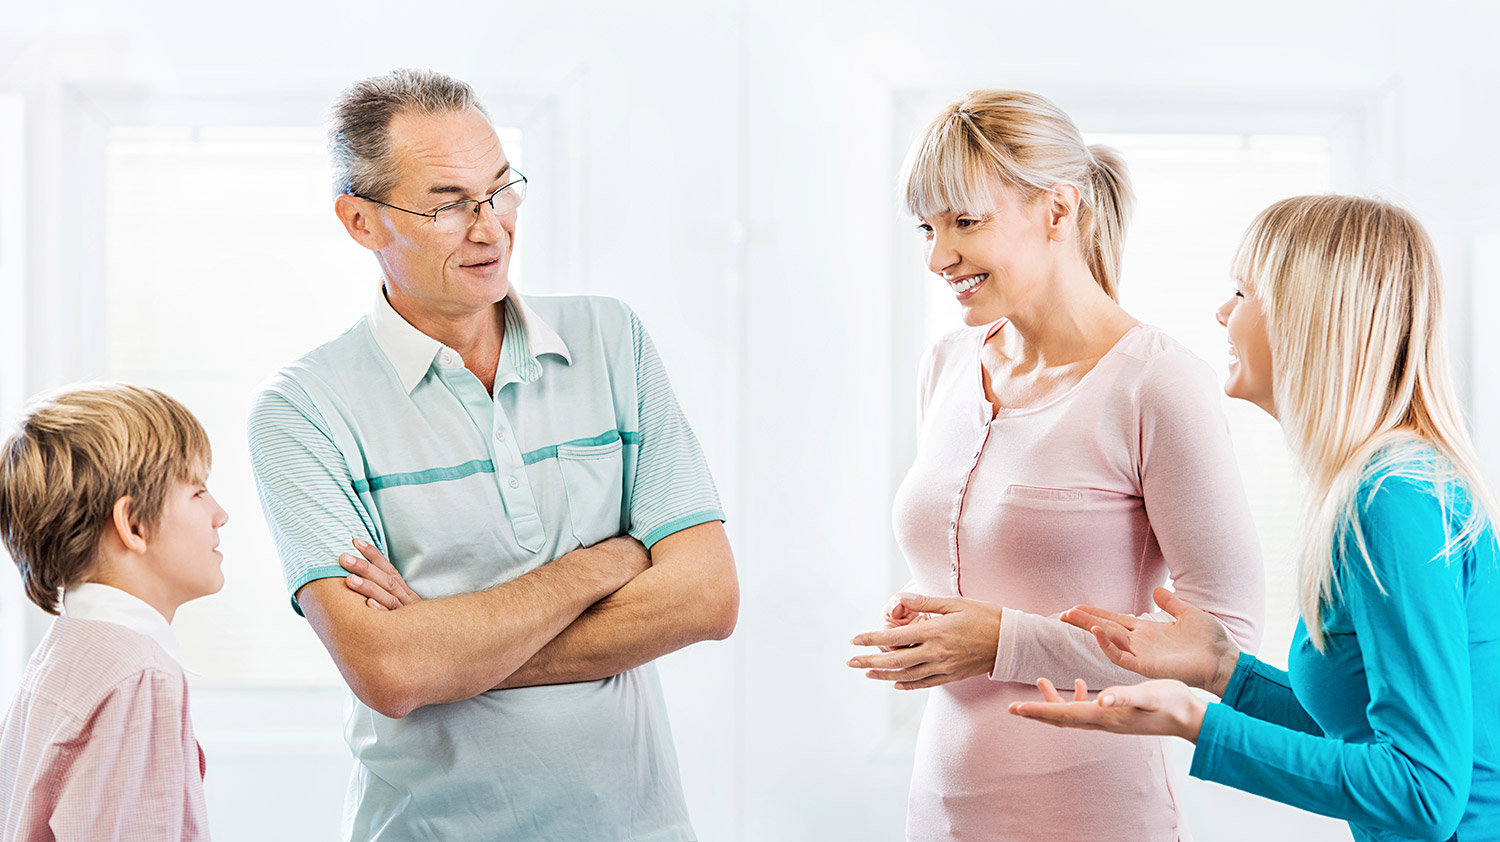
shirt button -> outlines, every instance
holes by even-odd
[[[450,353],[444,352],[440,358],[441,363],[446,366],[452,366],[454,363],[454,356]]]
[[[518,488],[519,482],[517,478],[513,476],[508,478],[508,483],[511,488]]]
[[[500,441],[504,441],[506,437],[503,430],[497,430],[495,433],[495,438]]]

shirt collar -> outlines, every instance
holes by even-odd
[[[63,614],[71,618],[115,623],[151,638],[186,671],[179,641],[163,615],[149,604],[124,590],[96,583],[85,583],[65,589],[63,596]]]
[[[397,313],[386,298],[383,287],[378,291],[369,319],[371,332],[377,344],[391,363],[404,389],[410,393],[425,376],[437,354],[445,348],[441,342],[423,333]],[[544,354],[557,354],[571,365],[571,356],[561,336],[534,312],[512,288],[505,299],[505,338],[499,367],[504,368],[509,363],[520,375],[520,379],[529,382],[540,376],[539,357]]]

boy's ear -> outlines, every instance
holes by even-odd
[[[115,503],[112,509],[111,525],[126,548],[136,553],[144,553],[147,548],[147,541],[143,531],[137,522],[133,512],[135,501],[129,496],[122,496]]]

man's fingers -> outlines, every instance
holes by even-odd
[[[352,573],[345,578],[346,587],[370,600],[373,599],[385,608],[393,610],[399,607],[401,603],[396,597],[367,578]]]
[[[1075,680],[1074,697],[1074,701],[1087,701],[1087,687],[1086,682],[1080,678]]]
[[[373,545],[356,537],[351,541],[370,566],[370,575],[380,581],[387,590],[399,597],[404,597],[403,602],[410,602],[420,599],[409,587],[393,564]]]

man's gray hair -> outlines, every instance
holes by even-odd
[[[390,139],[390,124],[397,115],[412,112],[425,115],[436,115],[473,109],[488,118],[488,114],[468,84],[432,70],[419,68],[396,68],[386,73],[355,82],[337,97],[329,110],[327,132],[335,195],[354,194],[377,200],[386,200],[398,180]]]

